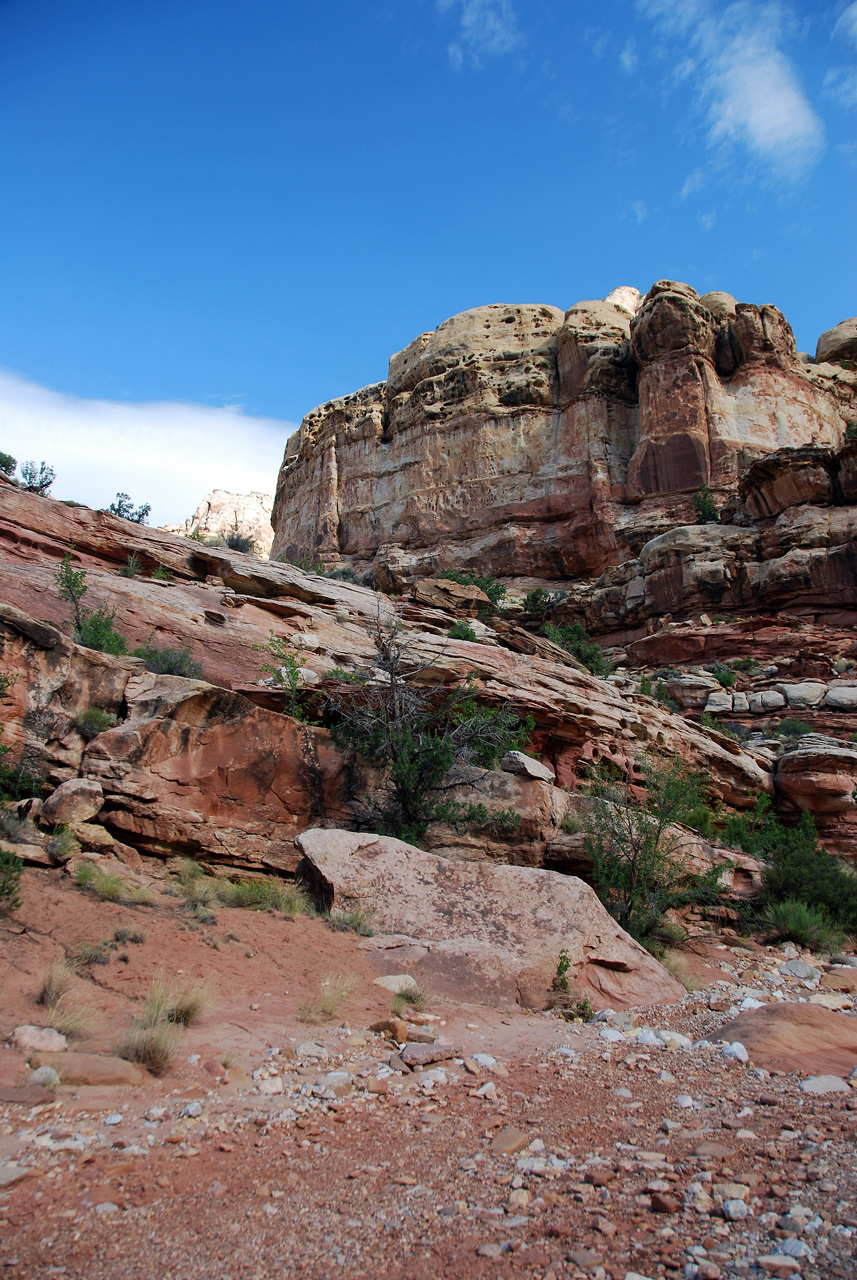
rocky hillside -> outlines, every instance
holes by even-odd
[[[854,320],[845,322],[820,338],[815,358],[797,351],[789,324],[775,306],[740,303],[725,293],[698,294],[685,284],[659,280],[644,297],[628,287],[615,290],[605,300],[580,302],[564,313],[552,306],[485,306],[454,316],[392,357],[387,380],[313,409],[287,446],[273,511],[274,553],[370,571],[374,585],[390,590],[441,568],[471,569],[526,583],[544,582],[569,588],[604,575],[587,611],[590,627],[605,630],[637,623],[649,614],[692,609],[701,590],[706,603],[780,605],[789,601],[789,581],[759,572],[758,564],[807,546],[820,553],[843,545],[845,516],[828,522],[827,508],[852,504],[850,487],[839,488],[840,450],[849,420],[857,420]],[[671,546],[658,538],[695,520],[691,497],[704,484],[711,488],[728,529],[711,543]],[[794,529],[791,508],[805,502],[825,509],[812,531]],[[686,557],[713,567],[677,582],[676,563]],[[793,487],[791,449],[815,447]],[[647,577],[661,570],[665,589],[647,590]],[[736,574],[717,568],[720,561],[751,566]]]
[[[237,494],[217,488],[203,498],[192,515],[180,525],[162,527],[164,532],[204,538],[225,540],[231,536],[249,540],[250,548],[257,555],[268,556],[274,539],[270,521],[274,497],[264,493]]]

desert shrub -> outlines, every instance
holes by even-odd
[[[196,1023],[211,1005],[212,997],[207,983],[199,979],[169,982],[162,977],[157,977],[152,982],[139,1020],[144,1027],[154,1028],[163,1023],[185,1026],[190,1026]]]
[[[36,995],[36,1004],[48,1008],[54,1008],[70,988],[74,980],[74,971],[64,962],[53,962],[44,974],[38,991]]]
[[[93,1030],[96,1020],[92,1009],[72,997],[67,1000],[62,1000],[51,1012],[46,1022],[50,1027],[68,1038],[81,1040],[89,1037]]]
[[[644,696],[651,697],[653,690],[652,678],[647,674],[643,674],[640,679],[640,693]]]
[[[17,467],[17,460],[10,454],[0,451],[0,471],[8,477],[12,477]]]
[[[852,441],[857,440],[857,421],[853,420],[849,420],[846,424],[845,433],[845,439],[848,441]]]
[[[388,625],[377,621],[374,636],[376,653],[371,665],[363,670],[361,684],[331,689],[326,699],[333,737],[340,746],[349,746],[379,771],[386,798],[380,803],[371,799],[372,819],[382,831],[416,844],[439,812],[451,812],[432,794],[457,760],[490,768],[508,751],[526,746],[533,728],[531,717],[522,722],[511,704],[486,709],[477,705],[472,680],[448,688],[430,686],[417,681],[422,667],[400,630],[399,621]]]
[[[40,496],[47,496],[55,478],[55,471],[43,461],[38,464],[31,460],[23,463],[21,467],[21,485],[24,490],[35,493]]]
[[[715,676],[721,687],[728,688],[734,686],[738,677],[735,672],[731,670],[719,672]]]
[[[151,572],[151,578],[157,581],[165,581],[169,582],[173,581],[175,575],[172,570],[163,565],[159,564]]]
[[[231,881],[219,881],[217,887],[217,898],[223,905],[252,910],[268,910],[277,911],[291,918],[312,912],[311,902],[304,888],[294,882],[283,881],[270,877]]]
[[[130,553],[127,558],[126,565],[118,570],[119,575],[128,578],[137,578],[143,571],[143,563],[139,556],[135,553]]]
[[[500,604],[507,594],[505,586],[494,577],[489,575],[480,575],[473,572],[453,570],[444,570],[437,573],[437,578],[453,581],[461,585],[473,585],[481,589],[495,608]]]
[[[597,770],[592,774],[591,793],[593,801],[584,818],[587,850],[593,861],[593,884],[607,909],[624,929],[641,942],[656,941],[667,910],[690,903],[715,902],[720,897],[719,882],[724,867],[715,867],[703,874],[693,872],[683,848],[683,841],[673,825],[682,822],[701,804],[701,785],[681,761],[666,762],[652,757],[644,757],[642,763],[646,784],[646,799],[638,803],[632,791],[630,775],[622,780]]]
[[[266,648],[273,661],[262,663],[259,670],[269,673],[275,684],[285,692],[287,713],[297,720],[302,720],[303,716],[299,695],[303,682],[302,670],[305,660],[304,656],[295,652],[287,646],[287,642],[272,631]]]
[[[844,944],[845,938],[842,930],[835,925],[826,911],[795,898],[769,903],[762,921],[769,929],[774,938],[781,940],[791,940],[816,952],[834,952]]]
[[[244,554],[252,554],[254,549],[255,543],[253,538],[247,535],[242,534],[237,530],[232,530],[225,535],[225,543],[227,548],[236,552]]]
[[[62,824],[55,827],[51,837],[48,841],[46,846],[49,856],[57,863],[63,864],[80,851],[80,845],[72,830],[68,827]]]
[[[707,485],[704,485],[692,495],[692,500],[697,519],[697,524],[703,525],[709,523],[719,522],[719,512],[712,493]]]
[[[10,851],[0,849],[0,912],[13,912],[21,906],[20,889],[20,882],[23,865],[22,860]]]
[[[689,811],[684,821],[686,825],[696,831],[706,839],[710,839],[714,834],[714,815],[709,807],[703,804],[699,804]]]
[[[80,645],[116,656],[124,656],[127,652],[127,640],[114,630],[115,610],[108,610],[105,606],[90,612],[84,612],[80,628],[75,631],[74,639]]]
[[[138,905],[151,905],[154,900],[153,894],[145,887],[127,879],[116,872],[108,871],[92,862],[82,861],[74,869],[73,878],[76,885],[105,901],[132,903]]]
[[[676,713],[680,712],[680,707],[678,703],[669,693],[666,685],[663,680],[659,680],[655,690],[655,698],[665,707],[671,712]]]
[[[145,504],[135,507],[127,493],[117,493],[115,499],[106,510],[117,517],[139,524],[146,524],[151,510],[151,504]]]
[[[667,949],[659,958],[662,965],[684,986],[686,990],[692,992],[699,989],[703,984],[691,974],[687,959],[676,951]]]
[[[742,657],[733,660],[731,665],[734,670],[748,673],[756,670],[758,666],[757,661],[751,657]]]
[[[161,1023],[154,1026],[147,1026],[136,1021],[131,1027],[125,1039],[116,1049],[117,1056],[145,1067],[152,1074],[159,1077],[167,1073],[175,1061],[178,1053],[179,1044],[177,1035],[169,1023]]]
[[[359,899],[347,910],[336,910],[330,914],[329,923],[336,929],[353,932],[364,937],[374,936],[375,931],[370,912]]]
[[[361,581],[359,576],[353,569],[348,566],[342,566],[327,571],[324,575],[328,578],[346,581],[359,585]]]
[[[73,721],[74,725],[86,740],[90,741],[104,731],[116,726],[118,719],[116,715],[96,706],[90,706],[88,709],[78,714]]]
[[[778,722],[775,731],[777,734],[791,739],[795,739],[814,732],[812,726],[795,718],[784,718]]]
[[[576,814],[571,814],[563,818],[560,824],[560,830],[564,833],[570,835],[578,834],[583,828],[583,824],[581,818]]]
[[[465,620],[462,619],[455,622],[448,630],[447,636],[452,639],[477,642],[478,638],[475,631]]]
[[[563,648],[570,653],[595,676],[605,676],[610,673],[611,665],[605,658],[600,645],[590,639],[589,635],[580,623],[565,625],[548,624],[543,627],[543,634],[553,643]]]
[[[150,644],[146,644],[133,649],[133,655],[143,660],[148,671],[157,674],[174,675],[189,679],[203,679],[203,666],[193,658],[189,647],[185,646],[180,649],[174,649],[166,646],[162,647]]]
[[[551,607],[553,600],[552,594],[540,586],[529,591],[523,601],[523,607],[526,612],[538,618],[543,618]]]
[[[356,980],[352,975],[331,974],[322,982],[319,996],[301,1003],[298,1010],[299,1020],[306,1023],[313,1023],[337,1016],[341,1011],[348,997],[356,985]]]
[[[77,955],[77,963],[82,967],[87,967],[91,965],[105,965],[109,964],[111,946],[108,942],[104,941],[96,944],[85,943],[80,946]]]
[[[39,834],[33,823],[12,809],[0,808],[0,837],[14,844],[26,844],[39,842]]]

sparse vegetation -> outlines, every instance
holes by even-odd
[[[96,706],[91,706],[74,717],[73,724],[87,741],[92,740],[101,733],[117,725],[118,719],[116,715]]]
[[[299,1005],[298,1014],[299,1021],[309,1024],[316,1023],[337,1016],[341,1011],[348,997],[356,985],[356,980],[352,975],[331,974],[322,982],[319,996],[305,1001]]]
[[[135,507],[128,494],[118,492],[114,501],[108,505],[107,511],[116,516],[134,523],[147,524],[152,505],[147,503]]]
[[[131,882],[118,873],[105,870],[93,862],[81,861],[74,869],[73,877],[76,885],[105,901],[132,903],[138,905],[151,905],[155,898],[150,890],[135,882]]]
[[[708,485],[704,485],[693,494],[692,500],[697,519],[696,523],[701,525],[719,522],[719,512],[714,498]]]
[[[17,460],[10,454],[0,451],[0,472],[11,478],[16,470],[17,464]]]
[[[217,897],[224,905],[243,909],[276,911],[292,919],[304,914],[312,914],[312,904],[305,890],[298,883],[266,877],[250,878],[234,882],[222,881],[217,885]]]
[[[39,989],[36,995],[36,1004],[48,1009],[53,1009],[58,1005],[62,997],[68,992],[72,985],[75,977],[74,972],[64,961],[56,961],[51,964],[43,976]]]
[[[447,633],[448,638],[473,642],[478,642],[478,638],[476,633],[470,625],[462,619],[455,622],[449,629]]]
[[[778,722],[774,731],[779,735],[791,739],[796,739],[810,733],[814,732],[812,726],[795,718],[784,718]]]
[[[172,582],[175,576],[172,570],[159,563],[151,572],[151,578],[158,581]]]
[[[576,814],[570,814],[563,818],[560,824],[560,829],[564,834],[571,835],[577,835],[583,828],[583,824],[581,818]]]
[[[646,756],[641,761],[646,782],[646,798],[638,803],[632,790],[630,773],[624,780],[609,776],[603,771],[594,772],[591,787],[592,802],[585,816],[586,845],[593,862],[593,883],[607,910],[633,937],[656,950],[659,946],[658,933],[668,909],[691,903],[716,902],[720,896],[719,883],[724,867],[716,866],[702,875],[693,871],[684,852],[682,839],[674,824],[682,822],[701,804],[701,781],[688,773],[682,761],[669,762]]]
[[[329,918],[329,922],[334,928],[345,931],[350,931],[365,937],[373,936],[375,932],[370,912],[359,899],[347,910],[338,909],[332,912]]]
[[[143,571],[143,563],[139,556],[135,553],[130,553],[127,558],[125,566],[119,569],[119,575],[128,578],[137,578]]]
[[[85,943],[80,946],[77,957],[77,961],[81,967],[88,967],[92,965],[108,965],[110,957],[110,944],[105,941],[95,944]]]
[[[178,1053],[178,1037],[174,1029],[167,1023],[150,1026],[134,1021],[125,1039],[116,1049],[117,1055],[125,1060],[137,1063],[158,1077],[167,1073],[175,1061]]]
[[[457,759],[489,768],[509,750],[525,747],[532,731],[532,719],[522,722],[512,706],[505,704],[496,709],[479,707],[471,680],[449,688],[435,688],[418,680],[428,663],[417,660],[398,620],[388,625],[377,619],[374,634],[376,654],[359,685],[335,688],[326,695],[333,737],[341,746],[350,746],[382,775],[383,799],[370,801],[370,820],[385,832],[416,844],[436,817],[449,818],[450,806],[441,804],[433,793]]]
[[[525,612],[537,618],[544,618],[553,603],[553,598],[550,592],[540,586],[529,591],[522,602]]]
[[[591,639],[582,624],[578,623],[563,625],[548,623],[543,627],[543,634],[553,643],[566,650],[593,674],[600,677],[608,675],[612,669],[610,664],[604,656],[601,646]]]
[[[647,674],[643,674],[640,679],[640,693],[644,696],[651,697],[653,689],[652,678]]]
[[[253,554],[255,545],[254,539],[247,535],[242,534],[236,529],[227,533],[225,537],[226,548],[242,554]]]
[[[212,997],[208,984],[203,979],[191,979],[169,982],[162,977],[153,979],[141,1016],[142,1025],[152,1029],[165,1022],[186,1027],[194,1025],[211,1005]]]
[[[10,851],[0,849],[0,913],[8,913],[16,910],[21,906],[20,889],[20,883],[23,866],[22,859]]]
[[[329,570],[324,574],[328,578],[341,580],[361,585],[361,579],[353,569],[348,566],[341,566]]]
[[[769,930],[772,937],[777,940],[790,940],[815,952],[834,952],[843,946],[845,939],[843,931],[834,924],[826,911],[795,898],[770,903],[763,917],[763,923]]]
[[[133,649],[133,655],[143,660],[148,671],[155,674],[179,676],[188,679],[203,679],[203,666],[192,657],[191,650],[186,646],[178,650],[166,646],[160,647],[148,643]]]
[[[655,690],[655,698],[666,708],[673,713],[677,713],[681,710],[678,702],[670,695],[667,686],[663,680],[659,680]]]
[[[116,655],[124,655],[127,651],[127,643],[124,637],[114,630],[115,611],[102,607],[90,612],[82,607],[82,600],[88,590],[86,570],[74,570],[70,552],[66,552],[54,574],[59,598],[71,604],[73,637],[75,642],[86,647]]]
[[[38,464],[31,460],[23,463],[21,467],[21,487],[25,490],[41,496],[47,496],[55,479],[56,472],[44,460]]]
[[[690,992],[700,989],[703,984],[693,977],[686,958],[676,951],[667,949],[659,958],[662,965]]]
[[[302,669],[305,661],[304,657],[288,647],[287,642],[271,631],[266,649],[274,660],[261,664],[260,670],[269,673],[275,684],[285,692],[287,713],[298,721],[303,719],[299,693],[303,683]]]
[[[14,810],[0,807],[0,837],[14,844],[23,844],[38,843],[40,837],[37,829],[29,819],[23,818]]]
[[[74,855],[80,851],[80,844],[72,830],[67,825],[62,824],[55,827],[51,837],[48,841],[46,848],[49,855],[56,864],[63,864],[71,859]]]

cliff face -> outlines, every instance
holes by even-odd
[[[777,450],[805,445],[838,447],[849,419],[857,416],[857,377],[848,362],[815,364],[798,355],[790,327],[776,307],[741,304],[722,292],[700,296],[687,285],[661,280],[644,297],[624,286],[604,300],[579,303],[564,314],[550,306],[486,306],[455,316],[392,357],[387,380],[312,410],[286,449],[271,520],[276,532],[272,554],[371,569],[375,584],[388,589],[441,567],[469,568],[506,577],[560,581],[596,576],[636,555],[651,538],[694,519],[691,494],[706,483],[721,501],[736,493],[742,476],[754,462]]]
[[[261,556],[269,556],[273,539],[270,521],[273,499],[272,495],[256,492],[241,495],[217,488],[203,498],[193,514],[182,525],[162,526],[163,531],[183,536],[199,534],[207,538],[225,538],[232,533],[252,540],[254,553]]]

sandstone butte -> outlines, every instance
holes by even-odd
[[[857,726],[857,574],[857,445],[849,439],[857,382],[848,323],[820,339],[821,363],[799,355],[782,314],[662,280],[643,298],[627,287],[563,313],[551,307],[485,307],[454,317],[392,358],[388,380],[311,412],[287,447],[272,515],[273,559],[265,560],[27,493],[0,475],[0,624],[4,670],[18,677],[3,696],[5,743],[43,775],[47,816],[62,822],[65,802],[84,857],[122,862],[141,874],[178,854],[245,873],[295,874],[307,832],[335,828],[360,835],[360,801],[372,781],[364,767],[337,748],[325,728],[285,716],[283,694],[260,674],[260,651],[272,630],[301,656],[305,691],[323,690],[335,671],[372,660],[372,626],[399,613],[423,666],[421,679],[446,685],[471,674],[482,703],[512,703],[536,722],[531,748],[545,770],[460,768],[447,779],[449,795],[520,815],[516,831],[460,834],[438,823],[428,830],[426,853],[386,845],[394,875],[419,878],[419,866],[450,867],[455,894],[475,911],[490,884],[498,902],[531,895],[520,930],[531,935],[539,893],[561,893],[578,984],[602,1004],[676,998],[676,983],[615,926],[583,881],[590,869],[577,826],[581,776],[593,761],[633,770],[642,751],[680,760],[705,774],[711,802],[746,810],[765,792],[789,821],[808,808],[832,852],[857,854],[857,752],[849,736]],[[88,603],[115,609],[115,626],[130,642],[189,647],[205,678],[152,675],[137,657],[114,657],[73,644],[53,575],[65,552],[87,573]],[[616,669],[607,679],[594,677],[521,611],[520,598],[534,584],[557,589],[553,619],[582,622],[605,648]],[[537,1004],[557,951],[557,937],[547,929],[534,955],[519,937],[510,941],[496,986]],[[758,864],[685,831],[684,846],[699,867],[732,859],[723,881],[739,896],[759,886]],[[436,577],[446,567],[499,575],[512,605],[486,621],[472,617],[487,600],[477,588]],[[452,942],[435,931],[446,889],[433,887],[404,931],[435,956]],[[696,524],[692,497],[707,484],[722,512],[719,523]],[[87,738],[74,723],[92,705],[116,717],[116,725]],[[795,710],[814,732],[789,743],[776,733],[778,718]],[[752,660],[726,687],[704,666],[738,656]],[[470,617],[479,643],[446,637],[457,616]],[[291,562],[307,558],[359,580],[306,573]],[[26,847],[31,864],[51,865],[44,839]],[[649,697],[641,678],[655,672],[669,700]],[[474,955],[498,946],[489,931],[474,934]],[[474,987],[485,983],[484,973],[472,962],[458,966]],[[76,779],[91,784],[82,792],[49,795]],[[119,574],[132,553],[142,568],[135,577]],[[466,876],[461,863],[485,864]],[[540,996],[526,976],[539,973]]]

